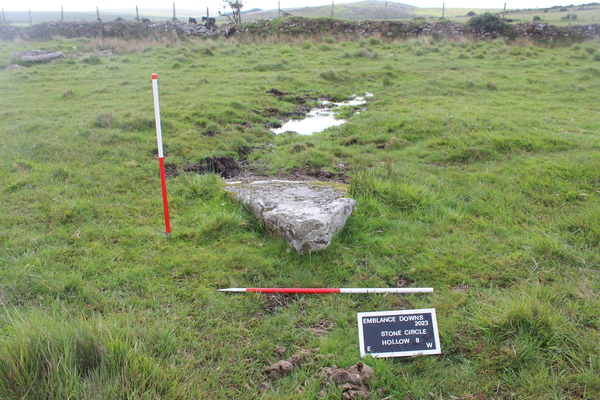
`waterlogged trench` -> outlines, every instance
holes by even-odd
[[[353,96],[350,100],[343,102],[332,102],[325,100],[320,101],[321,106],[310,110],[307,114],[305,118],[290,120],[285,123],[279,128],[274,128],[270,130],[275,134],[280,134],[289,131],[295,132],[301,135],[311,135],[315,133],[321,132],[328,128],[344,124],[347,120],[335,118],[336,111],[341,107],[346,106],[356,107],[366,105],[366,98],[374,95],[370,93],[365,93],[364,96]]]

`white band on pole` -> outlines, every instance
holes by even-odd
[[[158,95],[158,91],[157,74],[152,74],[153,95],[154,99],[155,118],[156,124],[157,141],[158,151],[158,157],[163,159],[163,152],[162,135],[160,115],[159,99]]]

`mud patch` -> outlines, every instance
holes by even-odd
[[[331,331],[335,325],[334,321],[323,319],[325,320],[321,320],[316,324],[312,325],[307,329],[310,331],[315,335],[318,336],[323,336]]]
[[[291,373],[296,365],[298,366],[309,360],[312,356],[311,350],[301,349],[300,351],[292,356],[286,360],[281,360],[273,364],[265,369],[265,374],[266,373],[273,379],[278,379]]]
[[[322,385],[326,388],[333,384],[343,387],[342,400],[365,399],[371,399],[371,394],[368,385],[375,374],[375,370],[371,367],[361,362],[344,369],[340,369],[335,365],[329,368],[322,368],[318,371],[322,374]],[[319,398],[326,396],[326,390],[324,389],[318,393]]]
[[[295,294],[281,293],[265,293],[264,296],[266,303],[264,309],[268,312],[273,312],[280,308],[287,308],[291,304],[297,301],[299,297]]]
[[[375,375],[375,369],[361,362],[343,369],[335,365],[331,367],[323,367],[318,369],[317,373],[321,380],[321,386],[323,389],[316,394],[320,397],[325,397],[327,394],[327,390],[332,384],[343,388],[341,400],[367,399],[371,399],[371,394],[369,384]],[[271,381],[265,381],[259,384],[259,390],[264,391],[272,389],[272,382],[292,373],[296,367],[312,362],[314,357],[313,353],[317,353],[321,350],[317,348],[313,350],[300,349],[300,351],[287,359],[278,361],[263,370],[269,377]],[[275,354],[280,356],[288,350],[284,347],[276,346]],[[378,394],[383,394],[386,389],[382,388],[378,390]]]
[[[231,157],[218,156],[216,157],[208,157],[197,163],[189,163],[184,165],[168,164],[165,165],[165,170],[166,176],[171,178],[177,176],[182,172],[204,174],[215,173],[224,178],[233,178],[241,173],[241,169],[237,162]]]
[[[467,293],[471,290],[470,289],[469,285],[461,285],[450,288],[451,293],[452,292],[460,292]]]
[[[401,288],[404,287],[411,287],[414,282],[414,281],[410,279],[405,277],[398,276],[394,278],[395,287]]]
[[[295,168],[289,171],[268,175],[263,173],[255,167],[251,165],[243,165],[243,170],[235,177],[235,181],[240,181],[246,183],[257,181],[271,180],[276,179],[280,180],[301,181],[310,181],[333,182],[348,184],[350,180],[346,171],[349,169],[340,164],[341,172],[332,172],[323,170],[319,168],[315,169],[311,169],[307,167]]]

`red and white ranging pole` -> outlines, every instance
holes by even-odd
[[[336,293],[417,293],[429,293],[433,292],[433,288],[227,288],[225,289],[218,289],[218,291],[225,292],[250,292],[273,293],[302,293],[313,294]]]
[[[159,165],[162,190],[165,225],[167,238],[170,239],[171,235],[171,231],[169,217],[165,170],[163,150],[160,116],[160,112],[158,92],[157,74],[151,74],[154,100],[155,117],[156,123],[157,141]]]

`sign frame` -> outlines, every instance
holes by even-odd
[[[402,310],[357,313],[360,353],[362,358],[368,355],[377,358],[414,356],[421,355],[434,355],[441,354],[441,349],[437,321],[436,312],[434,308],[428,309]],[[369,344],[376,339],[365,337],[366,331],[364,326],[369,317],[378,322],[373,323],[370,326],[378,325],[376,329],[369,328],[368,331],[375,331],[381,328],[379,340],[384,336],[384,332],[397,334],[403,338],[389,337],[385,340],[396,342],[406,340],[406,336],[401,334],[411,329],[405,329],[407,324],[415,322],[413,332],[420,332],[408,334],[408,338],[414,338],[413,347],[425,336],[433,339],[433,345],[430,349],[404,350],[391,349],[390,351],[368,351]],[[422,342],[428,347],[431,343]],[[424,330],[432,330],[427,333],[423,333]],[[399,317],[403,317],[404,321],[400,321]],[[422,345],[417,345],[417,347],[422,347]],[[423,324],[427,321],[427,325]]]

